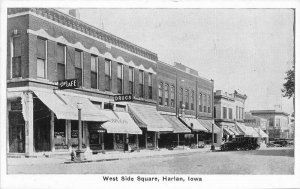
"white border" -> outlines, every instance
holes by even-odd
[[[100,175],[10,175],[6,175],[6,162],[5,153],[6,155],[5,145],[1,145],[1,188],[59,188],[59,186],[66,188],[122,188],[126,187],[139,188],[157,187],[180,188],[223,188],[227,187],[232,188],[300,188],[299,175],[299,142],[299,129],[296,127],[295,152],[295,175],[269,175],[265,176],[259,175],[252,176],[238,175],[201,175],[203,182],[199,183],[139,183],[135,182],[131,183],[125,183],[127,186],[122,183],[103,182]],[[296,8],[296,48],[295,46],[296,58],[299,53],[298,49],[299,41],[300,22],[299,11],[299,1],[295,0],[254,0],[246,0],[240,1],[236,0],[226,1],[217,0],[213,1],[203,1],[199,2],[193,1],[182,1],[179,0],[175,1],[110,1],[88,1],[88,3],[82,3],[82,1],[29,1],[21,3],[21,1],[1,1],[1,45],[1,62],[0,66],[1,74],[0,87],[1,93],[0,97],[1,111],[0,115],[1,121],[1,144],[5,144],[5,127],[2,125],[6,125],[5,119],[6,109],[6,64],[7,40],[6,42],[7,33],[6,29],[7,23],[7,7],[69,7],[92,8],[100,7],[103,8],[156,8]],[[296,126],[298,121],[300,103],[298,96],[295,100],[296,114]],[[299,81],[299,66],[296,65],[296,80]],[[300,94],[300,90],[296,81],[296,94],[297,96]]]

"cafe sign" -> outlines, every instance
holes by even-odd
[[[116,95],[114,96],[114,100],[115,102],[126,101],[133,101],[133,97],[132,94],[126,94],[124,95]]]
[[[61,89],[71,89],[78,88],[78,80],[76,79],[66,79],[68,80],[64,80],[58,81],[58,88]]]

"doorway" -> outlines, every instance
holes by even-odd
[[[9,152],[12,153],[25,153],[25,124],[22,113],[21,111],[14,112],[16,111],[10,111],[9,114]]]

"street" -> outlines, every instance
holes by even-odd
[[[82,163],[75,163],[69,164],[63,163],[67,160],[64,158],[34,158],[30,159],[24,158],[8,158],[8,174],[22,174],[27,173],[36,174],[40,173],[51,174],[294,174],[294,150],[290,148],[270,148],[272,149],[267,149],[248,151],[237,151],[223,152],[219,151],[215,152],[190,152],[177,154],[159,155],[155,155],[151,157],[140,157],[109,161]]]

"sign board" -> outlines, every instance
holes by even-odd
[[[132,94],[125,94],[123,95],[116,95],[114,96],[114,100],[115,102],[126,101],[133,101],[133,97]]]
[[[78,88],[78,80],[76,79],[66,79],[68,80],[64,80],[58,81],[58,88],[61,89],[71,89]]]

